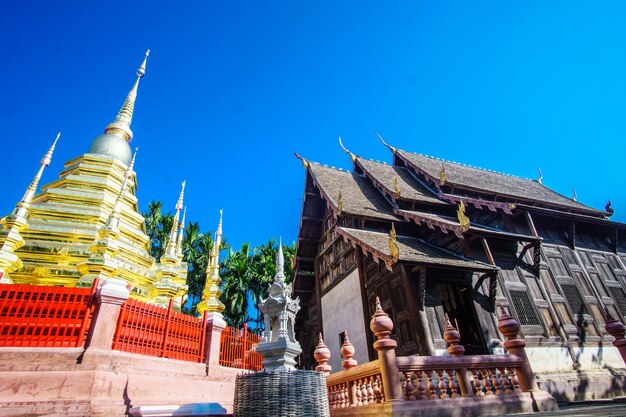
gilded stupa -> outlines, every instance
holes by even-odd
[[[0,234],[0,274],[2,283],[68,286],[90,286],[95,278],[102,280],[115,276],[125,280],[131,288],[131,297],[165,306],[173,298],[175,307],[180,308],[182,298],[186,293],[187,266],[183,261],[181,248],[184,219],[179,223],[180,212],[183,206],[182,190],[176,206],[176,213],[165,255],[157,261],[149,253],[150,245],[143,216],[138,211],[136,174],[133,170],[134,158],[129,144],[133,137],[131,124],[139,83],[146,70],[147,53],[137,72],[137,78],[113,122],[107,125],[103,133],[95,138],[86,153],[65,163],[57,180],[43,186],[37,195],[36,190],[44,168],[49,165],[56,142],[41,161],[41,167],[14,211],[3,219]]]

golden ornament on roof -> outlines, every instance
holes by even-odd
[[[393,183],[394,189],[395,192],[397,197],[399,197],[401,196],[401,192],[400,188],[398,184],[398,180],[396,175],[394,175]]]
[[[447,178],[444,164],[442,162],[440,171],[439,173],[440,185],[441,186],[445,185]]]
[[[337,200],[337,207],[336,214],[340,216],[343,210],[342,194],[342,190],[340,188],[339,193]]]
[[[470,225],[470,221],[469,217],[466,216],[465,211],[465,206],[463,202],[464,201],[460,201],[457,212],[457,216],[459,221],[460,227],[461,232],[464,233],[468,230],[469,230]]]
[[[392,264],[397,262],[399,257],[399,248],[396,241],[396,233],[394,223],[392,223],[392,226],[390,231],[389,242],[391,261]]]

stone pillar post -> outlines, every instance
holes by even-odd
[[[102,283],[96,292],[95,297],[96,308],[91,323],[86,345],[87,350],[111,350],[122,304],[129,298],[130,293],[127,287],[126,281],[118,278],[109,278]]]
[[[465,350],[464,347],[460,343],[460,333],[451,323],[446,313],[445,317],[447,324],[443,336],[448,345],[447,350],[450,355],[454,357],[463,355]],[[462,397],[473,396],[473,392],[470,380],[468,376],[467,368],[459,368],[456,372],[459,387]]]
[[[605,308],[606,319],[605,328],[608,333],[616,339],[612,343],[618,350],[621,356],[626,364],[626,339],[624,335],[626,330],[626,326],[619,321],[612,317],[608,309]]]
[[[344,330],[344,341],[340,349],[341,356],[345,359],[342,362],[342,367],[347,370],[357,366],[357,361],[353,357],[355,353],[355,349],[349,340],[347,330]]]
[[[534,390],[538,390],[538,386],[527,356],[525,349],[526,344],[524,340],[518,336],[520,330],[520,326],[518,322],[508,315],[503,306],[500,304],[500,315],[498,327],[499,331],[505,336],[506,340],[504,346],[510,354],[518,355],[523,361],[519,368],[516,368],[516,372],[522,391],[526,392]]]
[[[324,372],[327,377],[331,373],[332,367],[328,363],[331,356],[330,351],[325,343],[324,343],[322,334],[320,332],[319,337],[319,341],[314,352],[314,357],[318,364],[315,368],[315,371]]]
[[[223,318],[222,314],[216,312],[206,313],[206,330],[204,352],[205,358],[205,362],[207,366],[207,371],[210,371],[211,367],[219,366],[219,360],[221,344],[221,335],[226,326],[226,323]]]
[[[378,296],[376,299],[376,310],[370,322],[370,328],[377,338],[373,344],[374,348],[378,353],[379,362],[382,378],[383,388],[385,395],[385,401],[403,400],[403,395],[402,388],[400,383],[399,374],[396,362],[396,356],[395,349],[397,346],[397,342],[389,337],[393,329],[393,322],[389,317],[382,309]]]

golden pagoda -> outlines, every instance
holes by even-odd
[[[176,206],[176,216],[165,255],[159,262],[150,256],[149,238],[146,233],[144,218],[138,211],[136,174],[133,170],[134,161],[129,144],[134,134],[130,128],[139,84],[146,71],[147,52],[137,72],[137,78],[115,118],[91,144],[88,152],[65,163],[64,168],[57,179],[41,188],[39,194],[35,194],[44,167],[49,165],[54,145],[42,160],[40,170],[14,211],[3,219],[0,234],[0,271],[2,283],[68,286],[89,286],[97,276],[102,280],[114,276],[124,279],[131,286],[131,297],[166,306],[170,299],[174,299],[176,308],[180,308],[180,299],[186,292],[187,265],[182,260],[182,241],[183,225],[177,226],[183,195],[182,191]]]

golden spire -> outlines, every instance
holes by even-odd
[[[460,227],[461,232],[464,233],[469,229],[470,225],[470,221],[469,217],[466,216],[465,211],[465,206],[463,202],[464,201],[460,201],[457,212],[457,216],[459,221]]]
[[[384,146],[388,147],[394,155],[395,153],[396,155],[397,150],[396,148],[392,146],[385,142],[381,135],[376,131],[375,132],[375,133],[378,137]]]
[[[186,181],[182,181],[181,190],[177,203],[175,207],[175,213],[165,254],[161,261],[163,264],[163,260],[167,258],[175,262],[176,258],[176,248],[178,227],[180,212],[183,207],[184,190],[185,190]]]
[[[294,152],[295,157],[301,160],[302,164],[302,166],[306,169],[308,169],[310,165],[308,161],[302,157],[296,152]]]
[[[390,231],[389,240],[389,244],[391,259],[391,263],[393,264],[397,262],[399,257],[399,248],[397,244],[396,237],[396,232],[395,227],[393,222],[392,221],[392,226]]]
[[[137,92],[140,79],[145,75],[146,64],[150,51],[151,50],[147,50],[142,63],[136,72],[137,76],[137,79],[128,94],[121,108],[115,118],[113,122],[106,126],[105,133],[115,135],[129,142],[132,140],[133,134],[130,128],[133,114],[135,101],[137,96]]]
[[[221,283],[219,260],[219,253],[222,241],[222,218],[223,210],[220,210],[220,218],[209,260],[207,265],[206,274],[206,282],[201,301],[197,306],[197,311],[202,315],[205,311],[211,313],[213,312],[221,314],[224,310],[225,306],[219,299],[223,291],[219,287],[220,281]]]
[[[356,160],[356,156],[343,146],[342,140],[340,136],[338,136],[339,143],[342,149],[349,155],[352,162],[354,163]]]
[[[133,169],[136,157],[138,151],[138,147],[137,147],[129,164],[126,170],[124,175],[124,179],[119,193],[115,203],[112,211],[108,218],[106,226],[113,229],[117,229],[119,225],[119,220],[129,181],[133,174]]]
[[[542,172],[541,168],[538,168],[539,175],[538,180],[537,178],[538,183],[542,184],[543,175]]]
[[[398,181],[397,175],[394,175],[393,182],[394,191],[395,191],[397,197],[400,197],[401,195],[401,190],[399,186]]]
[[[183,256],[182,243],[185,225],[186,217],[186,206],[185,206],[183,211],[183,215],[180,224],[179,224],[176,248],[176,256],[182,261]]]
[[[444,164],[442,162],[439,175],[440,181],[440,186],[446,185],[445,184],[447,180],[447,177]]]
[[[50,165],[52,156],[56,145],[60,137],[61,132],[59,132],[51,146],[40,162],[40,168],[31,182],[22,198],[16,206],[12,213],[1,220],[2,228],[0,231],[0,271],[3,282],[10,282],[7,274],[21,268],[22,264],[21,261],[14,252],[25,244],[20,232],[26,228],[28,215],[33,198],[36,192],[45,167]]]

